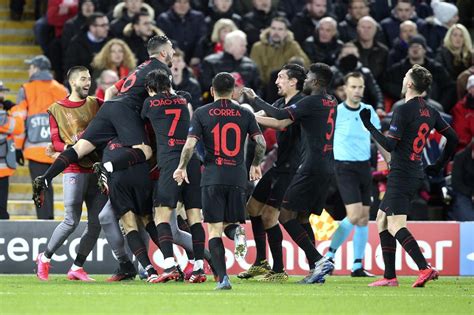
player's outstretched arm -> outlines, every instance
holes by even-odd
[[[186,168],[193,154],[194,150],[195,147],[198,140],[196,138],[192,137],[188,137],[181,154],[180,161],[178,167],[173,174],[173,179],[180,185],[184,182],[189,183],[189,180],[187,176]]]
[[[294,122],[290,119],[278,120],[274,118],[258,116],[256,115],[255,117],[258,123],[264,126],[265,127],[281,130],[285,129],[288,126]]]
[[[384,149],[388,152],[394,151],[393,150],[398,142],[398,140],[394,138],[390,138],[386,137],[374,126],[370,120],[371,116],[371,112],[369,109],[365,108],[366,109],[361,110],[359,114],[360,117],[364,125],[371,134],[375,141]]]
[[[253,108],[257,110],[263,110],[268,116],[273,117],[279,120],[287,119],[291,118],[289,112],[285,109],[280,109],[275,107],[258,97],[252,89],[246,87],[242,89],[242,93],[252,102],[250,102]]]

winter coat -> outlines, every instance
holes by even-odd
[[[252,11],[244,15],[242,19],[241,29],[246,33],[247,37],[248,47],[252,47],[253,44],[259,40],[260,34],[261,31],[271,25],[272,18],[280,16],[285,17],[284,13],[273,9],[267,13],[254,9]]]
[[[307,55],[312,63],[321,62],[325,63],[333,66],[343,46],[343,42],[336,38],[333,38],[332,42],[326,43],[320,43],[317,35],[315,35],[307,38],[302,46],[303,50]]]
[[[372,73],[376,80],[380,79],[386,70],[388,55],[388,48],[384,45],[378,42],[374,42],[372,47],[369,49],[364,49],[358,40],[353,42],[357,47],[359,51],[361,63],[366,67],[370,69]]]

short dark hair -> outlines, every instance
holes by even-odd
[[[351,8],[352,8],[352,5],[356,2],[361,2],[365,4],[367,6],[369,6],[369,4],[368,0],[350,0],[349,3],[348,7]]]
[[[305,68],[300,65],[291,63],[283,66],[282,69],[287,71],[287,75],[289,79],[296,79],[297,83],[296,88],[301,91],[303,88],[304,82],[306,78],[306,72]]]
[[[284,17],[280,16],[276,16],[278,17],[275,17],[270,21],[273,22],[275,21],[283,23],[286,27],[288,29],[289,29],[291,24],[290,23],[288,19]]]
[[[160,36],[154,36],[150,39],[149,40],[147,44],[147,50],[149,54],[150,56],[159,52],[161,47],[166,44],[170,42],[169,38],[167,36],[163,35],[158,35]]]
[[[68,82],[72,77],[74,75],[78,73],[78,72],[89,71],[89,69],[87,67],[83,66],[73,66],[67,71],[67,75],[66,76]]]
[[[344,77],[344,84],[348,84],[347,83],[349,79],[349,78],[353,78],[362,79],[364,80],[364,78],[361,72],[356,71],[348,73]]]
[[[220,96],[231,94],[233,92],[235,84],[235,80],[234,78],[230,73],[226,72],[220,72],[213,78],[212,82],[212,86],[216,94]]]
[[[104,13],[100,12],[93,12],[88,18],[87,16],[86,23],[88,29],[90,26],[95,24],[97,19],[102,18],[107,16]]]
[[[398,0],[397,3],[397,4],[400,3],[407,3],[411,5],[412,6],[414,6],[414,1],[412,0]]]
[[[154,92],[159,92],[163,91],[168,90],[171,88],[171,81],[167,72],[163,71],[165,70],[157,69],[159,70],[154,70],[148,73],[145,78],[145,88],[146,88]]]
[[[145,16],[150,17],[151,17],[149,13],[145,11],[143,11],[134,15],[131,21],[132,25],[135,25],[139,24],[140,20],[140,18]]]
[[[416,64],[410,69],[412,70],[410,74],[411,77],[413,81],[415,90],[420,93],[422,93],[427,90],[430,86],[433,80],[432,75],[429,70],[417,64]]]
[[[320,86],[323,88],[327,88],[331,82],[333,75],[333,73],[331,69],[328,64],[322,63],[315,63],[310,65],[309,71],[315,74]]]

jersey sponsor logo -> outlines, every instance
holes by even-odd
[[[109,144],[109,150],[114,150],[118,148],[122,147],[122,144],[118,143],[113,143]]]
[[[168,98],[164,99],[154,99],[150,100],[150,102],[149,106],[152,107],[156,107],[170,105],[186,105],[187,103],[186,99],[184,98],[175,98],[171,99]]]
[[[420,116],[423,117],[430,117],[430,113],[428,109],[429,108],[422,108],[418,111],[420,112]]]
[[[241,115],[240,111],[235,109],[214,108],[211,108],[208,112],[210,116],[215,116],[234,117],[240,117]]]
[[[323,106],[328,107],[333,107],[337,106],[337,102],[335,100],[327,99],[322,99],[322,102]]]
[[[184,145],[186,141],[187,140],[180,139],[170,138],[168,141],[168,146],[173,147],[176,145]]]
[[[223,165],[232,166],[236,166],[237,164],[235,160],[227,159],[221,157],[217,157],[215,161],[215,164],[218,166],[225,166]]]

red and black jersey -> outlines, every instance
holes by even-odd
[[[203,140],[206,152],[204,165],[205,167],[200,186],[217,185],[230,185],[246,187],[248,178],[247,170],[244,158],[244,147],[247,136],[253,137],[261,133],[254,115],[250,111],[227,99],[222,99],[198,108],[194,113],[189,130],[188,136]]]
[[[169,94],[159,93],[151,97],[149,97],[145,100],[141,114],[143,118],[148,118],[152,125],[156,138],[158,164],[161,166],[165,162],[172,159],[179,158],[187,137],[190,124],[190,114],[188,108],[188,101],[185,97],[175,94]]]
[[[120,87],[119,92],[116,98],[115,98],[110,101],[118,101],[140,112],[144,101],[148,96],[148,94],[145,88],[145,78],[148,73],[154,70],[160,69],[166,71],[171,78],[171,72],[168,66],[163,63],[155,58],[153,58],[144,62],[137,67],[123,82]]]
[[[391,171],[389,176],[396,175],[406,177],[424,178],[424,174],[422,160],[422,153],[425,146],[428,135],[433,128],[442,133],[450,127],[448,123],[444,121],[440,114],[433,108],[425,103],[423,97],[415,97],[399,107],[395,108],[391,121],[388,136],[399,141],[391,153]]]
[[[336,98],[331,95],[324,94],[306,96],[295,104],[286,107],[291,119],[296,122],[301,124],[303,140],[306,147],[303,154],[301,165],[297,172],[311,174],[327,174],[333,173],[333,144],[337,105]]]

